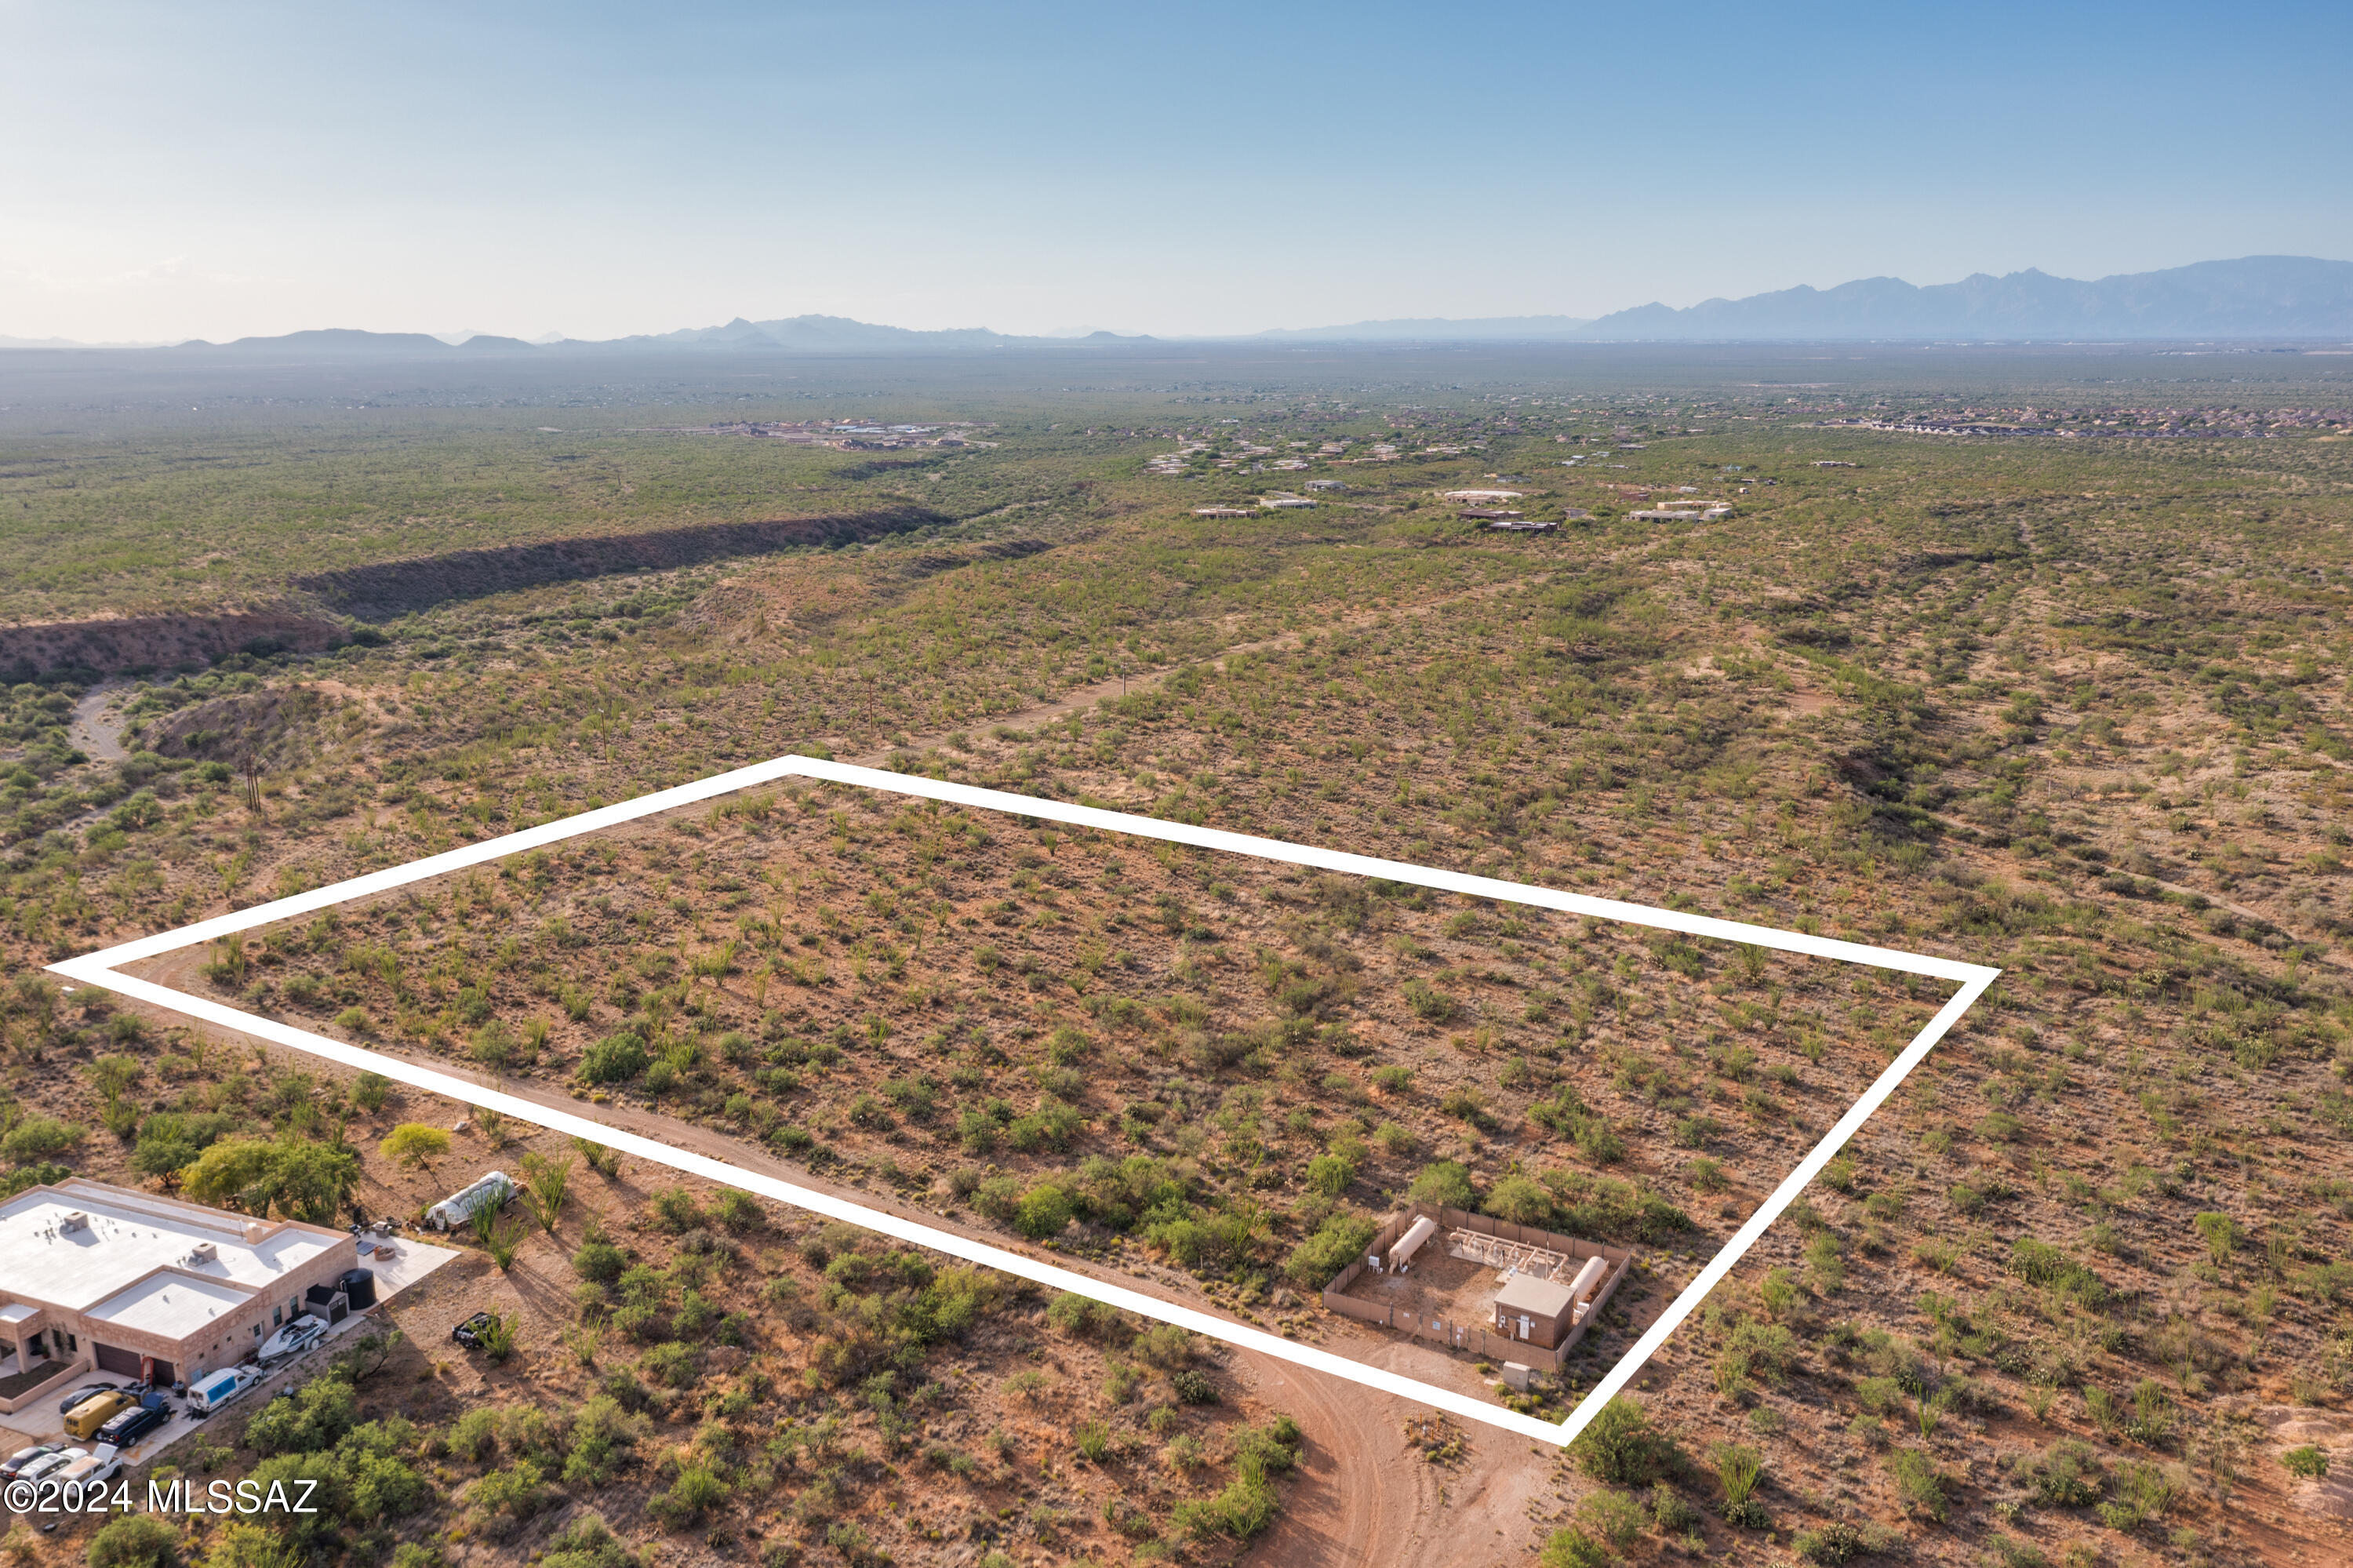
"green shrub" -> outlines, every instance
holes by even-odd
[[[728,1483],[710,1466],[698,1462],[682,1467],[666,1491],[649,1499],[647,1508],[658,1517],[675,1523],[691,1520],[724,1503],[732,1493]]]
[[[2300,1478],[2317,1479],[2327,1477],[2329,1467],[2329,1460],[2326,1452],[2312,1445],[2306,1445],[2287,1451],[2283,1456],[2283,1463],[2290,1472]]]
[[[2085,1507],[2099,1501],[2105,1489],[2105,1477],[2096,1453],[2085,1442],[2072,1438],[2060,1440],[2040,1457],[2021,1455],[2013,1466],[2013,1479],[2027,1487],[2045,1504],[2056,1507]]]
[[[1928,1456],[1917,1449],[1901,1448],[1889,1455],[1887,1463],[1900,1499],[1907,1510],[1917,1512],[1934,1521],[1942,1521],[1949,1507],[1943,1478]]]
[[[572,1262],[575,1273],[585,1279],[607,1287],[619,1278],[628,1266],[626,1255],[619,1248],[600,1237],[591,1236],[575,1253]]]
[[[1076,1214],[1076,1203],[1070,1192],[1053,1182],[1040,1182],[1023,1194],[1014,1211],[1013,1224],[1022,1234],[1034,1239],[1046,1239],[1060,1235]]]
[[[1645,1510],[1626,1493],[1606,1489],[1588,1495],[1577,1508],[1577,1523],[1614,1550],[1622,1552],[1641,1533],[1649,1517]]]
[[[1467,1169],[1458,1161],[1441,1160],[1426,1165],[1414,1180],[1409,1196],[1415,1202],[1469,1210],[1476,1207],[1478,1200]]]
[[[1823,1568],[1839,1568],[1866,1555],[1887,1552],[1896,1544],[1893,1533],[1875,1524],[1860,1527],[1842,1521],[1835,1521],[1819,1528],[1797,1531],[1790,1544],[1798,1558]]]
[[[41,1161],[69,1150],[81,1141],[84,1128],[39,1113],[23,1117],[0,1140],[0,1158],[16,1164],[27,1164]]]
[[[319,1377],[272,1401],[248,1419],[245,1439],[263,1457],[287,1453],[314,1453],[332,1447],[357,1423],[357,1396],[352,1385],[338,1377]]]
[[[1537,1182],[1524,1175],[1513,1174],[1499,1180],[1488,1193],[1483,1207],[1487,1213],[1516,1224],[1536,1227],[1549,1226],[1555,1216],[1555,1202],[1550,1193]]]
[[[1544,1542],[1539,1560],[1542,1568],[1610,1568],[1615,1560],[1613,1553],[1605,1543],[1574,1527],[1555,1531]]]
[[[173,1568],[178,1562],[179,1531],[155,1515],[134,1513],[117,1517],[96,1532],[88,1549],[86,1559],[89,1568]]]
[[[2208,1246],[2213,1263],[2219,1267],[2227,1266],[2236,1245],[2237,1228],[2234,1221],[2227,1214],[2214,1212],[2203,1212],[2193,1216],[2193,1225]]]
[[[1293,1284],[1301,1287],[1319,1289],[1366,1253],[1378,1229],[1371,1220],[1350,1214],[1335,1213],[1326,1218],[1314,1234],[1294,1247],[1284,1263],[1284,1273]]]
[[[1603,1408],[1569,1446],[1570,1456],[1588,1477],[1611,1486],[1644,1487],[1667,1477],[1682,1467],[1682,1455],[1672,1437],[1656,1429],[1641,1404],[1631,1396],[1620,1394]]]
[[[593,1044],[584,1054],[578,1075],[581,1081],[592,1085],[621,1083],[634,1079],[646,1070],[650,1062],[640,1038],[632,1031],[623,1031]]]
[[[613,1534],[601,1516],[585,1513],[547,1542],[544,1555],[540,1558],[538,1568],[640,1568],[640,1559]]]

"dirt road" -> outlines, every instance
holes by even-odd
[[[128,755],[119,739],[125,724],[120,715],[107,711],[110,704],[128,690],[124,685],[109,683],[92,688],[77,703],[68,727],[72,745],[95,761],[121,761]]]

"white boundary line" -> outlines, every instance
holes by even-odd
[[[1551,1444],[1567,1445],[1628,1382],[2002,972],[1984,966],[1323,849],[791,755],[49,965],[54,973],[572,1136],[1053,1287]],[[1952,980],[1960,988],[1622,1358],[1557,1425],[1482,1401],[997,1247],[412,1064],[119,972],[120,966],[759,785],[797,776],[1217,851]]]

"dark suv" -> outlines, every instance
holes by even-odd
[[[97,1441],[123,1449],[147,1434],[165,1425],[171,1418],[171,1410],[159,1397],[151,1395],[155,1402],[123,1410],[105,1423],[96,1434]]]

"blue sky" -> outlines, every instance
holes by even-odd
[[[2257,252],[2353,257],[2353,6],[1361,5],[464,5],[0,4],[0,334],[100,339],[229,336],[318,325],[596,336],[815,311],[910,325],[1206,333],[1419,315],[1577,314],[1888,273],[1924,282],[2027,267],[2086,277]]]

